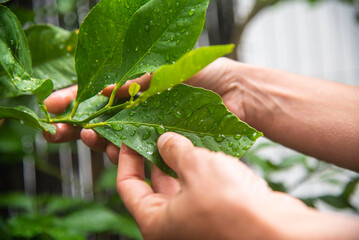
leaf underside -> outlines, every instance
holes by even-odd
[[[192,141],[195,146],[204,147],[214,151],[221,151],[239,158],[251,147],[256,139],[262,135],[262,134],[241,121],[233,114],[227,110],[220,97],[216,94],[210,91],[181,84],[158,95],[151,97],[133,109],[123,110],[111,118],[106,121],[107,126],[95,128],[96,131],[119,147],[124,143],[148,159],[163,171],[171,175],[175,175],[171,170],[162,160],[157,149],[157,141],[159,136],[167,131],[179,133]]]
[[[89,14],[80,28],[78,48],[75,58],[79,85],[77,101],[81,102],[95,95],[108,85],[116,83],[123,85],[128,79],[132,79],[144,73],[156,71],[162,65],[172,63],[193,48],[202,30],[205,18],[205,12],[208,5],[208,0],[188,0],[178,1],[172,0],[164,1],[160,0],[144,1],[137,0],[130,3],[126,1],[116,1],[102,0]],[[98,27],[100,22],[104,26]]]

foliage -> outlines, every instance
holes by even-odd
[[[175,131],[189,137],[195,144],[217,151],[223,151],[240,158],[261,134],[241,121],[226,109],[221,100],[215,93],[182,85],[174,87],[195,74],[215,59],[232,51],[232,45],[206,47],[192,50],[203,27],[208,0],[165,1],[153,0],[149,1],[137,0],[132,2],[103,0],[91,10],[81,27],[78,34],[50,26],[35,26],[27,29],[25,35],[15,15],[5,7],[0,7],[3,27],[0,32],[2,37],[0,46],[4,88],[5,92],[12,92],[11,96],[36,95],[40,108],[44,112],[45,118],[38,117],[36,112],[22,106],[12,107],[5,106],[1,107],[0,117],[19,119],[24,123],[41,130],[54,133],[56,129],[49,123],[60,122],[69,123],[87,128],[94,128],[102,135],[120,147],[123,141],[168,173],[171,173],[156,150],[156,143],[159,135],[167,131]],[[72,64],[74,59],[78,86],[77,96],[71,114],[63,115],[51,119],[43,103],[44,99],[50,94],[54,87],[59,88],[72,84],[74,79]],[[149,90],[143,92],[136,100],[132,97],[126,102],[116,105],[114,97],[117,90],[127,81],[148,72],[155,72]],[[101,101],[93,100],[102,89],[111,84],[116,84],[109,100],[102,97]],[[189,105],[194,105],[193,110],[185,107]]]
[[[63,239],[84,239],[90,233],[100,233],[104,232],[120,234],[132,239],[141,239],[141,235],[135,222],[129,214],[125,210],[119,211],[114,210],[113,203],[97,201],[95,202],[72,198],[67,198],[56,196],[41,195],[36,197],[27,196],[22,193],[14,192],[0,195],[0,209],[5,207],[13,211],[18,213],[6,221],[6,223],[2,222],[0,226],[1,228],[0,233],[1,239],[11,239],[12,237],[21,238],[40,238],[60,240]],[[116,204],[122,205],[121,201]],[[123,205],[120,209],[124,209]]]

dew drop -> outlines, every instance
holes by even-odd
[[[148,31],[150,30],[150,27],[147,25],[145,25],[145,30]]]
[[[148,140],[146,139],[150,138],[151,134],[150,131],[148,131],[142,136],[142,140]]]
[[[136,130],[133,130],[131,134],[130,135],[131,137],[135,136],[136,132]]]
[[[129,116],[131,116],[135,115],[135,111],[130,111],[129,114]]]
[[[126,140],[128,138],[125,136],[121,136],[121,140]]]
[[[191,117],[193,113],[192,110],[188,109],[186,111],[186,116],[187,118]]]
[[[112,123],[110,126],[114,129],[120,131],[124,130],[123,129],[123,125],[119,123]]]
[[[176,118],[180,119],[182,116],[180,112],[178,111],[176,112],[174,113],[176,114],[174,114]]]
[[[159,134],[162,134],[166,132],[166,129],[161,125],[159,126],[157,126],[156,129]]]
[[[241,135],[239,134],[237,134],[233,137],[237,140],[239,140],[241,137]]]
[[[253,141],[255,141],[257,137],[258,133],[256,132],[254,132],[254,133],[248,136],[248,138],[252,140]]]
[[[214,136],[214,138],[217,142],[221,142],[225,139],[225,135],[221,134],[217,134],[219,135]]]
[[[249,146],[245,146],[244,145],[243,150],[247,150],[251,147]]]
[[[190,9],[188,13],[190,15],[188,16],[193,16],[195,12],[195,9]]]
[[[233,142],[231,142],[233,141],[229,142],[229,146],[232,147],[233,146]]]

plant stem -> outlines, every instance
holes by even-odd
[[[107,103],[106,107],[110,107],[112,106],[115,99],[116,94],[118,90],[121,86],[119,83],[117,83],[114,88],[111,94],[108,104]]]
[[[87,124],[83,126],[83,128],[88,129],[90,129],[98,127],[106,126],[108,123],[104,122],[100,122],[100,123],[91,124]]]
[[[72,119],[76,113],[77,109],[78,109],[79,103],[76,99],[75,102],[75,103],[70,116],[70,119]]]

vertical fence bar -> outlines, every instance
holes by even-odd
[[[85,146],[81,140],[78,140],[77,143],[78,152],[79,170],[80,189],[81,197],[91,200],[93,199],[93,186],[92,173],[91,154],[90,149],[86,146]]]
[[[75,180],[73,167],[72,162],[72,153],[71,148],[69,143],[65,143],[60,145],[59,151],[60,167],[62,188],[62,192],[63,196],[69,197],[70,196],[76,196],[76,184]]]
[[[24,188],[24,192],[27,194],[32,195],[36,195],[36,173],[34,153],[34,142],[32,137],[30,136],[23,136],[21,140],[23,148],[23,149],[26,154],[23,158],[23,168]]]

